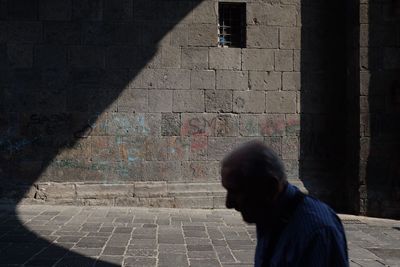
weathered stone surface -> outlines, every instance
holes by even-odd
[[[292,136],[288,137],[283,137],[282,140],[282,157],[284,160],[287,159],[299,159],[299,141],[298,137]]]
[[[207,69],[208,67],[208,48],[193,47],[190,47],[186,48],[182,48],[182,68],[189,69]]]
[[[279,48],[284,49],[300,49],[301,47],[301,29],[296,27],[291,27],[283,28],[284,27],[280,28],[279,33],[280,39]]]
[[[206,90],[205,93],[205,111],[208,112],[232,112],[232,91],[230,90]]]
[[[148,104],[149,112],[172,112],[173,96],[173,91],[171,90],[149,90],[148,95]]]
[[[218,181],[219,175],[219,164],[215,162],[210,163],[209,161],[193,161],[191,162],[183,162],[182,165],[182,175],[185,177],[186,181],[192,181],[196,182],[203,181]]]
[[[205,71],[199,70],[194,70],[192,71],[191,72],[191,80],[190,85],[191,89],[215,89],[215,71],[209,70],[203,70]]]
[[[274,69],[274,51],[272,50],[258,49],[243,49],[242,62],[242,66],[243,70],[250,70],[269,71],[273,71]]]
[[[266,111],[269,113],[296,113],[297,109],[296,103],[296,92],[292,92],[286,91],[288,92],[266,92]]]
[[[218,70],[216,73],[216,88],[219,89],[229,89],[240,90],[244,90],[248,89],[248,72],[244,71],[236,71]]]
[[[204,92],[200,90],[175,90],[173,93],[173,111],[176,112],[200,112],[204,111]]]
[[[215,1],[211,0],[205,0],[207,1],[203,1],[196,6],[193,11],[193,22],[196,23],[206,23],[217,24],[217,8]]]
[[[165,182],[136,182],[134,185],[134,196],[137,197],[163,197],[167,196],[167,183]]]
[[[233,110],[234,112],[243,113],[263,113],[265,110],[265,93],[261,91],[234,91],[233,96]]]
[[[175,197],[176,205],[177,208],[212,208],[213,206],[213,199],[208,197]]]
[[[181,66],[181,48],[179,47],[168,45],[166,45],[162,47],[161,58],[161,66],[167,68],[180,68]]]
[[[146,149],[146,160],[157,160],[161,161],[182,160],[187,160],[189,152],[189,139],[186,137],[178,137],[173,136],[169,137],[159,137],[147,138],[145,143]]]
[[[249,88],[252,90],[261,90],[276,91],[280,90],[282,85],[281,78],[281,73],[279,72],[270,72],[250,71],[249,74]]]
[[[285,135],[285,116],[282,114],[269,114],[265,115],[260,115],[259,120],[259,127],[260,131],[263,136],[281,136]]]
[[[259,122],[259,115],[257,114],[241,114],[240,117],[240,135],[243,136],[258,136],[260,135]]]
[[[282,75],[282,89],[284,90],[297,91],[301,89],[301,74],[298,72],[284,72]]]
[[[240,70],[241,68],[241,49],[233,48],[226,49],[217,47],[215,48],[210,48],[209,51],[209,65],[210,69],[219,69]]]
[[[275,70],[278,71],[293,71],[293,50],[277,50],[279,51],[275,51]]]
[[[69,199],[75,199],[76,197],[76,192],[75,185],[73,184],[65,184],[50,183],[46,184],[39,184],[38,186],[38,190],[36,195],[35,198],[42,199],[56,199],[60,198]]]
[[[188,40],[188,44],[191,46],[197,46],[212,47],[217,45],[217,40],[216,36],[217,30],[217,25],[213,23],[211,24],[190,24],[189,27],[189,34],[190,38]]]
[[[162,113],[161,128],[161,135],[164,136],[178,136],[180,135],[181,123],[181,118],[180,114],[172,113]]]
[[[273,26],[248,26],[247,31],[247,48],[268,48],[266,49],[274,48],[278,48],[279,46],[279,32],[277,27]]]
[[[118,110],[119,112],[123,112],[136,113],[134,112],[143,113],[148,111],[152,112],[152,111],[148,106],[148,93],[147,89],[126,89],[128,90],[124,90],[118,99]]]
[[[209,137],[208,140],[208,159],[213,160],[220,160],[236,146],[236,139],[232,137]]]
[[[253,3],[248,3],[248,9],[247,24],[254,24],[284,26],[296,26],[296,17],[297,13],[296,6],[292,5],[280,5],[276,3],[268,4],[261,2],[257,2]]]
[[[134,185],[118,184],[77,184],[76,187],[77,198],[108,199],[106,198],[120,197],[124,196],[129,197],[133,196],[134,189]]]
[[[181,134],[185,136],[185,135],[194,136],[238,136],[238,119],[237,115],[233,114],[210,114],[186,114],[182,115],[182,125]]]

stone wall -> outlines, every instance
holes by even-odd
[[[399,124],[400,118],[400,81],[399,77],[400,69],[400,3],[396,1],[371,1],[361,0],[360,5],[360,63],[359,67],[360,83],[359,89],[360,105],[360,155],[359,159],[360,165],[359,181],[360,203],[360,212],[374,216],[393,217],[400,218],[400,156],[399,152],[400,146],[399,136],[400,128]]]
[[[246,49],[217,47],[217,0],[177,0],[173,1],[133,0],[0,0],[0,160],[1,198],[5,201],[19,201],[82,204],[139,205],[182,207],[222,207],[224,193],[219,184],[219,162],[224,155],[241,142],[258,138],[273,147],[284,160],[290,180],[299,185],[300,84],[301,28],[300,1],[293,0],[271,1],[247,0],[247,32]]]

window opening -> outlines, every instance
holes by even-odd
[[[219,7],[218,43],[220,47],[231,47],[244,48],[246,43],[246,4],[242,3],[220,2]]]

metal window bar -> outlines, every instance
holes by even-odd
[[[220,47],[245,47],[245,29],[246,31],[245,22],[245,14],[246,10],[245,7],[245,3],[228,3],[221,2],[219,5],[219,17],[218,38],[218,42]]]

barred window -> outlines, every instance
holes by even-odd
[[[231,47],[244,48],[246,44],[246,3],[219,2],[219,23],[218,42],[220,47]]]

